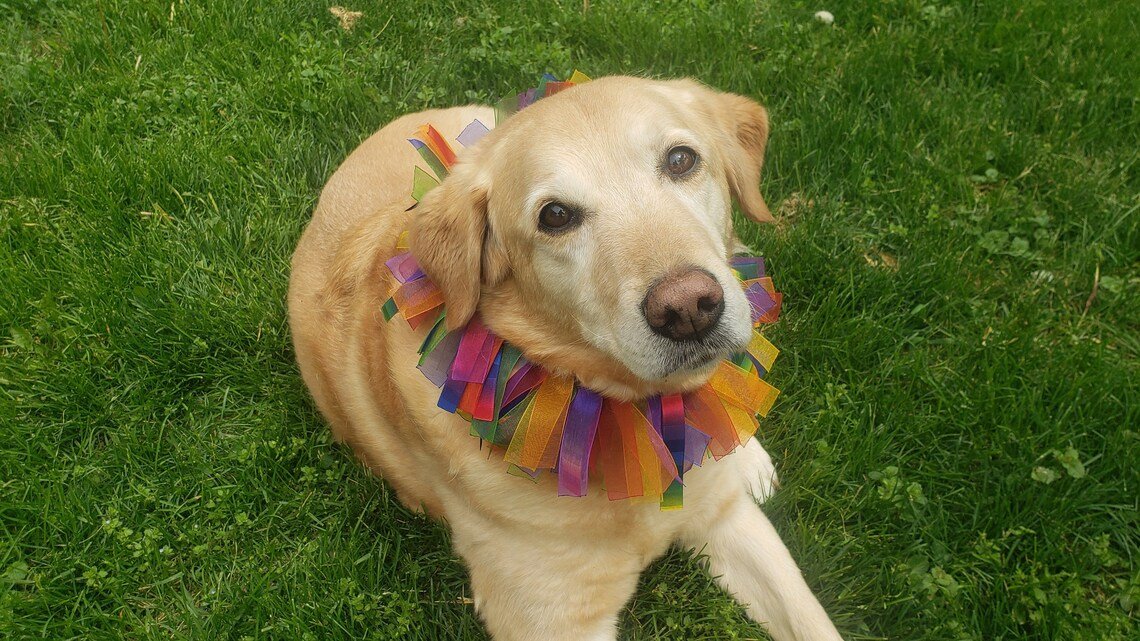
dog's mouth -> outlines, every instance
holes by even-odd
[[[668,346],[660,362],[660,379],[701,373],[733,353],[741,350],[745,346],[737,345],[724,331],[718,331],[698,342]]]

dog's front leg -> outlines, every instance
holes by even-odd
[[[769,454],[756,438],[749,438],[738,451],[733,454],[733,460],[740,470],[748,493],[757,501],[762,503],[772,496],[779,486],[779,482],[776,470]]]
[[[683,539],[683,544],[707,555],[711,572],[721,586],[746,608],[751,618],[765,625],[775,641],[833,641],[842,639],[802,577],[800,571],[771,523],[756,504],[742,492],[725,509],[719,517],[693,526]]]
[[[453,523],[455,547],[468,565],[475,605],[494,641],[615,641],[617,637],[617,620],[621,609],[633,594],[643,564],[638,555],[622,549],[621,541],[602,542],[590,538],[588,531],[575,534],[542,531],[540,525],[526,532],[485,521],[478,525]]]

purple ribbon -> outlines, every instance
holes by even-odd
[[[476,119],[469,124],[463,130],[456,139],[461,144],[465,147],[470,147],[480,140],[484,136],[490,131],[480,120]]]
[[[647,418],[660,435],[662,425],[661,404],[661,400],[659,395],[647,398]]]
[[[529,361],[521,364],[508,380],[504,395],[503,406],[507,407],[523,396],[530,390],[542,382],[544,375],[542,370]]]
[[[533,104],[536,100],[536,88],[532,88],[523,93],[518,94],[518,108],[521,110]]]
[[[754,283],[745,291],[745,295],[751,307],[751,318],[753,323],[756,323],[762,316],[775,307],[776,303],[775,299],[758,283]]]
[[[599,422],[602,405],[602,398],[599,394],[579,386],[568,410],[559,453],[558,472],[558,492],[560,496],[585,496],[587,489],[590,454]]]
[[[686,424],[685,427],[684,460],[684,471],[688,471],[694,465],[701,466],[711,437],[693,426]]]

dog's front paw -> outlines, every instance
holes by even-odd
[[[759,502],[764,502],[778,489],[779,483],[774,463],[768,453],[755,438],[750,438],[743,446],[737,455],[739,464],[746,490]]]

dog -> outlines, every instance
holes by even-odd
[[[777,481],[771,458],[754,438],[723,459],[693,468],[684,478],[684,509],[663,512],[657,505],[590,494],[583,497],[557,496],[549,476],[534,481],[507,474],[501,456],[488,455],[463,419],[436,406],[439,390],[415,368],[423,333],[402,322],[385,322],[379,311],[396,283],[386,265],[405,229],[418,264],[442,292],[448,329],[462,328],[477,312],[486,327],[521,349],[526,358],[609,398],[632,401],[658,394],[684,392],[704,384],[720,360],[749,344],[750,307],[727,261],[739,247],[731,216],[733,201],[753,222],[773,221],[758,188],[769,128],[766,109],[749,99],[711,89],[692,80],[657,81],[630,77],[607,77],[568,88],[517,113],[463,152],[447,177],[416,204],[409,195],[411,169],[422,162],[406,138],[427,122],[450,139],[474,119],[494,123],[492,107],[474,106],[425,111],[398,118],[364,141],[330,177],[293,257],[289,296],[290,325],[302,377],[335,436],[391,485],[403,505],[445,520],[469,572],[476,609],[494,640],[616,640],[618,617],[647,565],[675,545],[705,554],[711,574],[778,641],[841,638],[757,502],[769,497]]]

